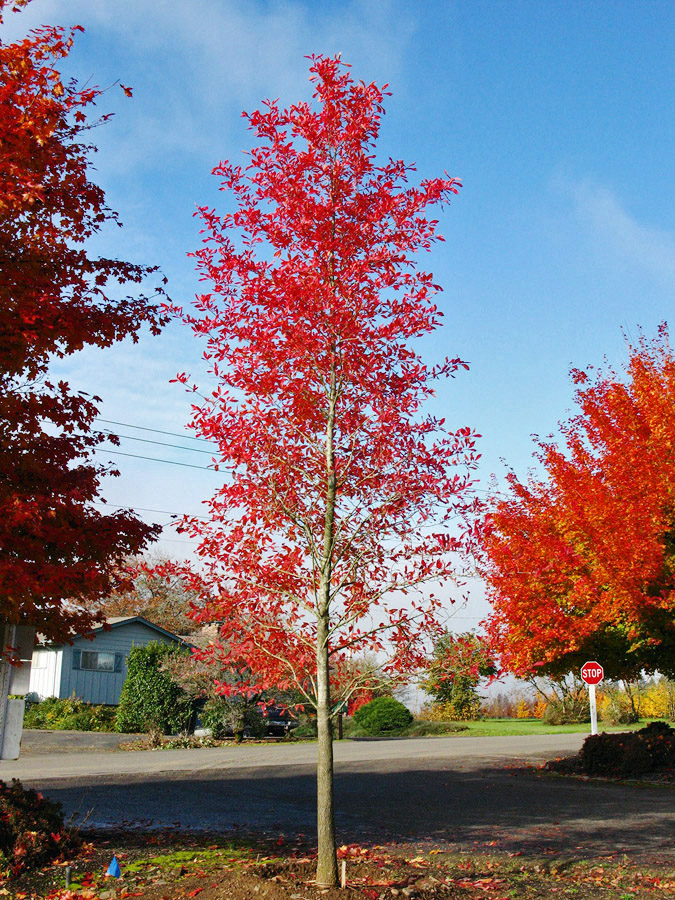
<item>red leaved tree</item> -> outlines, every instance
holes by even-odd
[[[118,297],[120,285],[141,283],[154,269],[114,259],[93,257],[86,241],[117,216],[106,206],[103,191],[89,179],[89,158],[94,148],[87,143],[89,129],[103,120],[87,118],[101,91],[63,82],[56,67],[69,54],[76,28],[67,34],[62,28],[42,27],[16,43],[0,43],[0,461],[0,602],[3,623],[35,625],[48,639],[63,640],[74,630],[85,631],[96,617],[88,605],[118,584],[117,567],[126,556],[141,551],[157,532],[126,511],[106,515],[93,506],[106,468],[89,461],[93,450],[105,438],[92,430],[98,399],[48,381],[48,360],[70,354],[86,345],[106,347],[147,325],[156,333],[163,320],[157,303],[144,296]],[[26,5],[0,0],[0,24],[7,8]]]
[[[200,541],[201,589],[206,605],[202,618],[220,621],[224,663],[254,673],[243,689],[296,687],[318,713],[318,883],[335,884],[337,875],[333,818],[331,717],[338,713],[330,685],[340,684],[342,701],[373,675],[348,665],[351,654],[373,652],[386,659],[385,672],[395,675],[420,668],[425,662],[423,635],[436,632],[441,600],[424,586],[452,578],[450,551],[461,545],[460,530],[452,538],[447,527],[465,501],[475,454],[472,430],[446,431],[442,421],[422,414],[421,406],[433,391],[432,382],[466,365],[455,359],[428,370],[409,341],[436,329],[441,315],[431,299],[438,289],[430,275],[415,268],[414,253],[431,247],[438,222],[425,217],[426,207],[447,201],[460,185],[449,177],[408,185],[409,166],[394,160],[377,167],[373,152],[383,110],[383,90],[353,80],[339,59],[312,57],[315,107],[303,102],[282,111],[274,101],[246,117],[257,139],[245,170],[226,162],[214,169],[235,207],[223,216],[202,208],[205,239],[196,255],[202,276],[213,288],[197,299],[197,312],[183,317],[208,344],[205,353],[218,386],[194,411],[193,428],[216,443],[225,484],[208,503],[208,521],[190,519],[183,527]]]
[[[624,373],[575,371],[577,415],[561,426],[564,447],[540,441],[537,456],[545,475],[533,475],[525,484],[509,475],[510,494],[493,500],[483,540],[484,568],[494,609],[488,626],[504,666],[517,674],[563,674],[594,658],[603,663],[608,678],[636,678],[642,669],[675,674],[675,362],[664,327],[656,340],[629,345],[629,360]]]

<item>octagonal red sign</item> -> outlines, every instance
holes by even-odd
[[[595,661],[587,661],[581,668],[581,679],[588,685],[597,685],[604,677],[604,671],[602,665]]]

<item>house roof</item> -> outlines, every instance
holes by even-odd
[[[73,638],[84,637],[97,634],[105,631],[136,622],[139,622],[159,633],[184,646],[194,648],[195,645],[188,640],[153,623],[144,617],[139,615],[134,615],[130,616],[119,616],[106,618],[104,622],[97,626],[93,627],[87,634],[73,635]],[[51,643],[45,641],[43,635],[37,635],[38,643],[42,644]],[[59,644],[52,644],[52,646],[59,646]]]

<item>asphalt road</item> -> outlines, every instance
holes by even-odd
[[[665,858],[675,863],[675,793],[671,787],[625,785],[556,778],[531,772],[524,765],[578,750],[584,735],[549,735],[502,738],[461,737],[336,743],[336,822],[340,841],[379,841],[421,842],[454,849],[493,848],[526,855],[543,853],[565,858],[623,852],[636,859]],[[91,826],[174,827],[214,830],[238,829],[311,835],[315,827],[314,744],[276,744],[179,751],[93,752],[27,755],[19,761],[0,763],[0,778],[18,777],[62,803],[67,814]]]

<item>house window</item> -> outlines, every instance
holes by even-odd
[[[101,651],[91,651],[83,650],[78,654],[74,654],[74,667],[84,670],[104,672],[117,672],[121,671],[122,654],[118,653]]]

